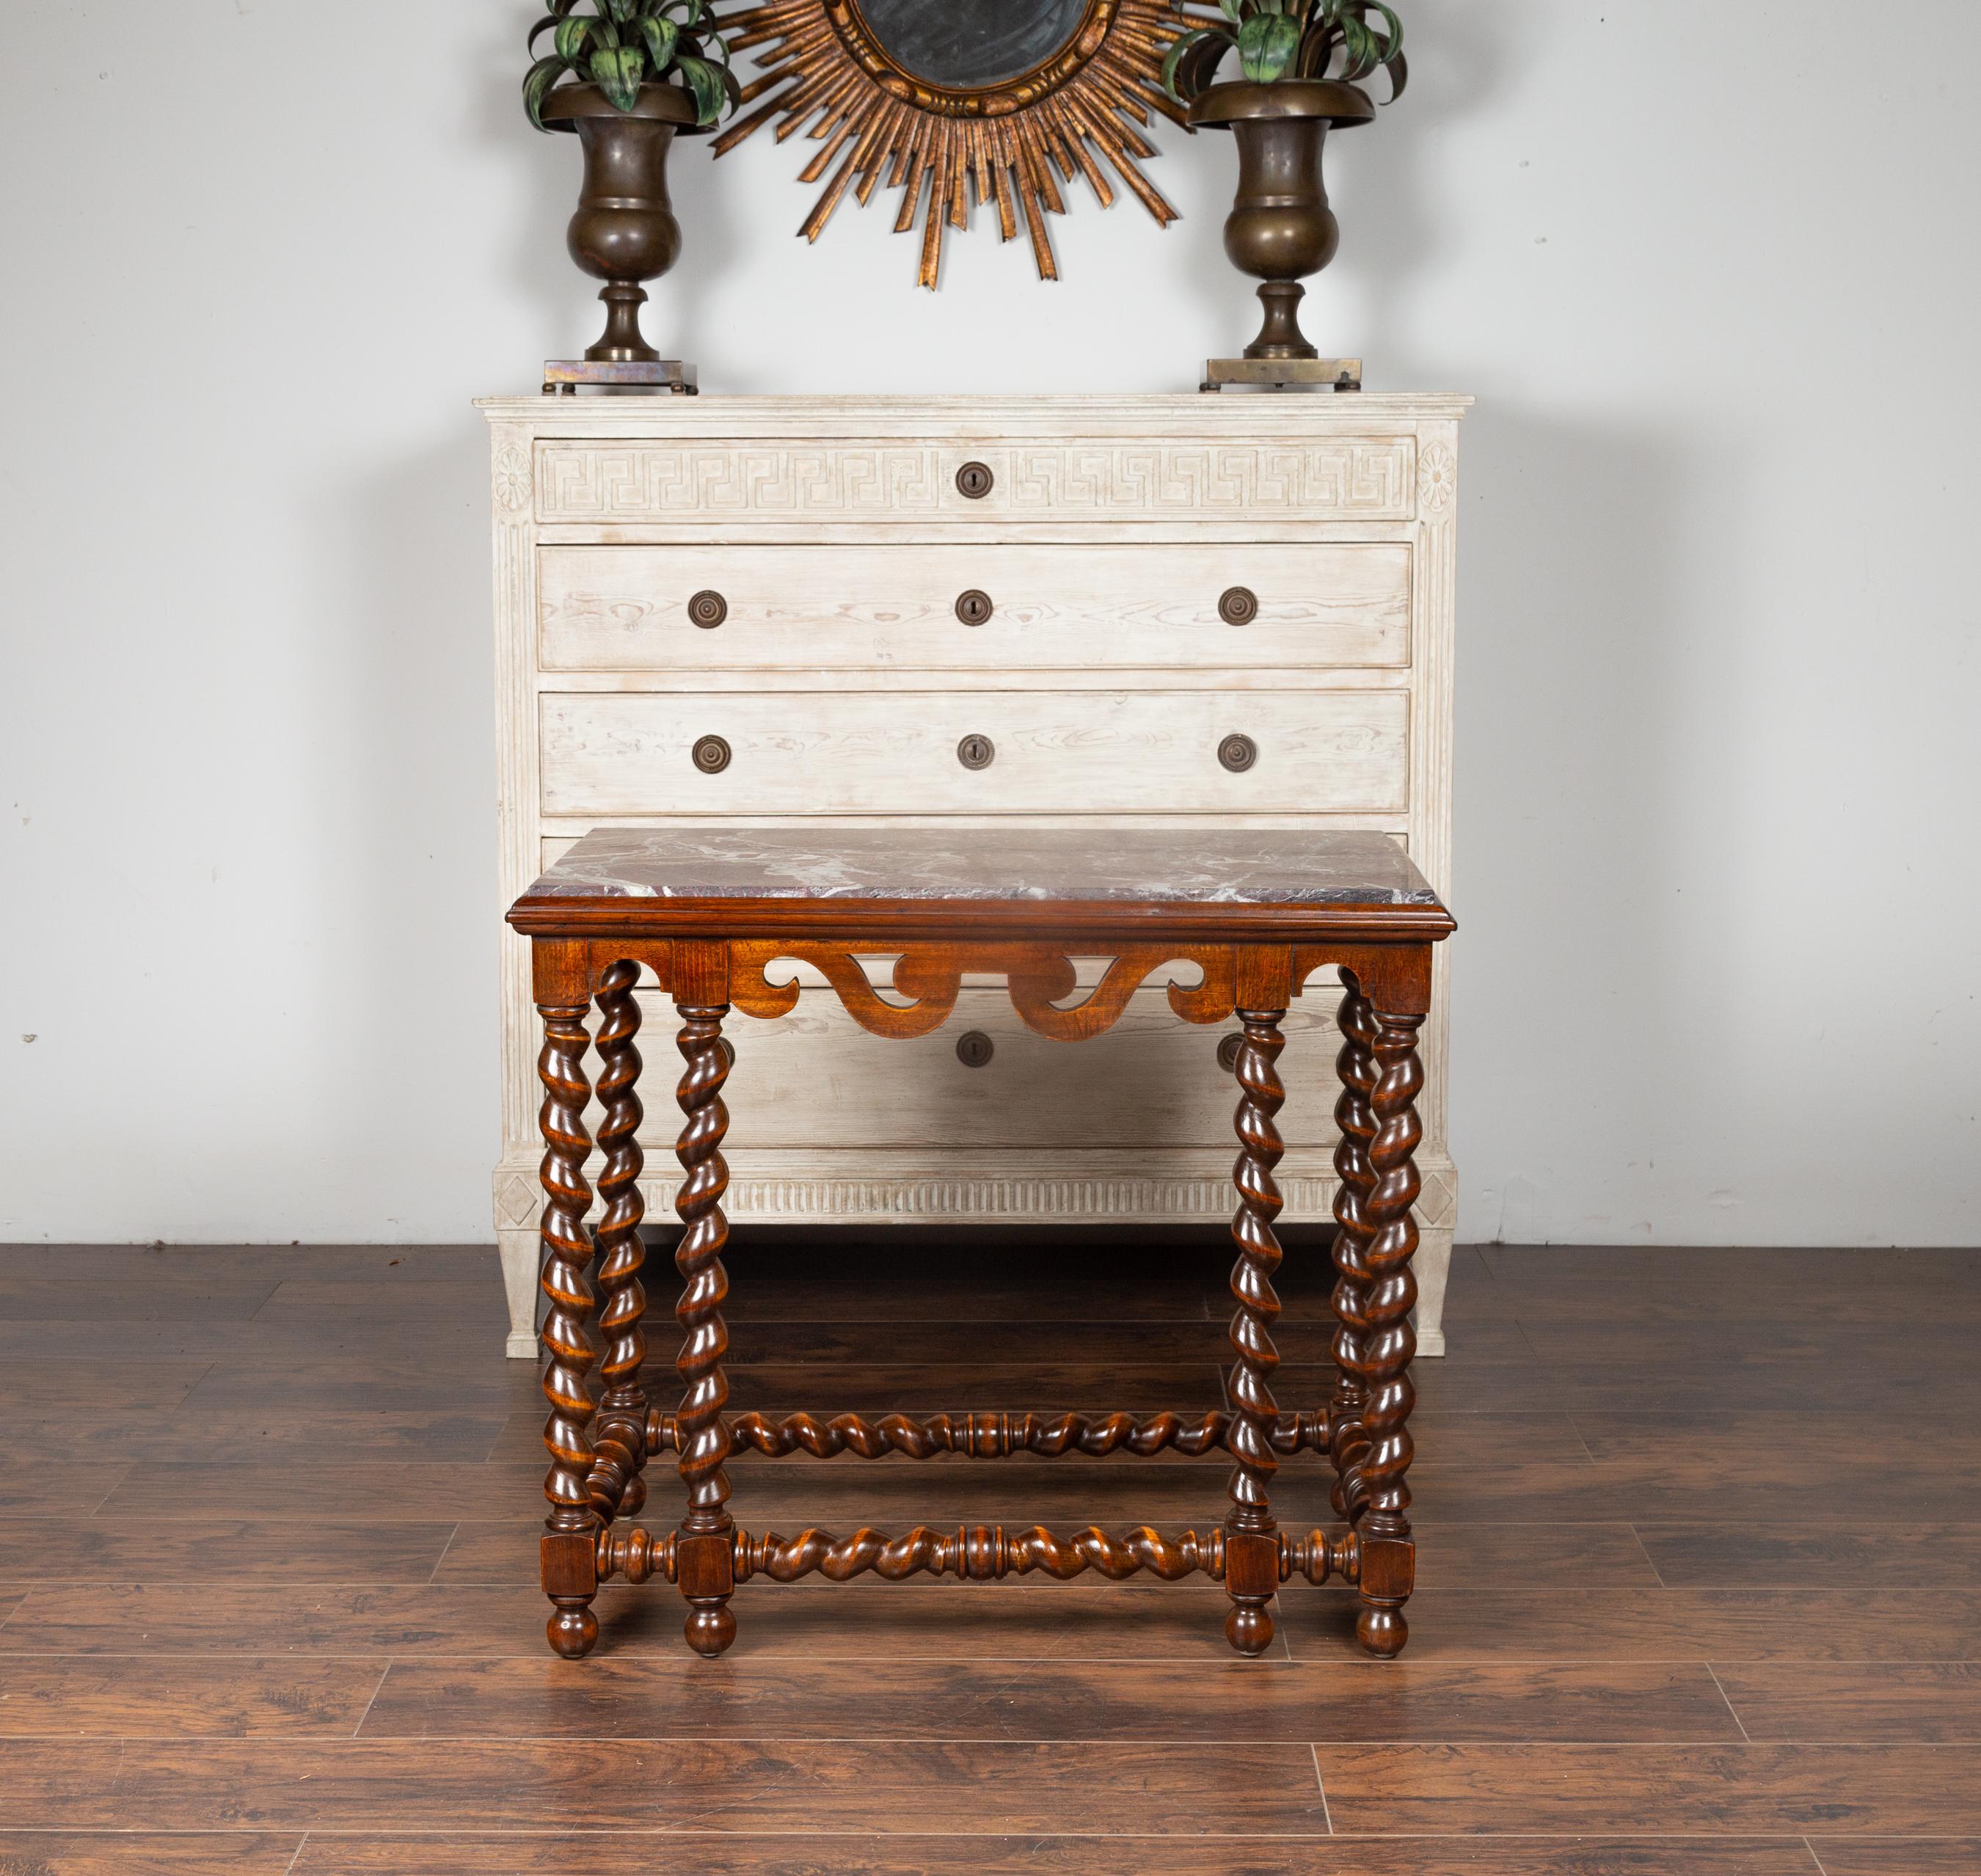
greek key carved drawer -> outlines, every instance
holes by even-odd
[[[617,523],[692,526],[716,521],[791,522],[941,521],[990,524],[1012,519],[1108,523],[1256,519],[1260,521],[1408,521],[1416,512],[1418,476],[1413,437],[1220,441],[1174,439],[932,443],[886,439],[824,442],[767,438],[623,442],[554,439],[535,445],[535,518],[542,524]]]
[[[1285,670],[1340,668],[1400,670],[1410,663],[1411,550],[1407,543],[1250,543],[1007,545],[546,546],[538,550],[539,662],[546,671],[942,669]]]

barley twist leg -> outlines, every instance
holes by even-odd
[[[719,1655],[735,1638],[736,1620],[727,1605],[734,1583],[730,1487],[724,1466],[731,1444],[723,1412],[728,1392],[721,1365],[728,1342],[721,1309],[728,1288],[721,1256],[729,1230],[721,1202],[729,1176],[720,1149],[729,1125],[721,1093],[732,1059],[721,1031],[727,1004],[678,1007],[683,1025],[677,1043],[687,1065],[677,1093],[685,1120],[676,1149],[684,1175],[675,1207],[685,1228],[676,1254],[684,1287],[677,1314],[685,1336],[677,1362],[685,1392],[677,1418],[680,1473],[688,1495],[677,1546],[679,1585],[691,1605],[684,1629],[691,1646],[705,1656]]]
[[[600,1019],[594,1043],[601,1063],[596,1090],[604,1110],[597,1137],[603,1158],[597,1185],[602,1212],[594,1232],[601,1299],[601,1391],[594,1432],[593,1495],[605,1520],[636,1515],[644,1503],[645,1429],[648,1404],[639,1378],[647,1348],[642,1325],[648,1302],[640,1279],[645,1252],[639,1231],[644,1210],[638,1186],[644,1159],[637,1136],[644,1116],[637,1087],[643,1063],[635,1043],[641,1016],[634,994],[639,967],[622,960],[605,970],[596,994]]]
[[[1282,1257],[1273,1224],[1283,1203],[1272,1172],[1284,1149],[1274,1119],[1285,1098],[1275,1063],[1284,1045],[1283,1010],[1239,1011],[1244,1030],[1235,1070],[1241,1089],[1234,1124],[1241,1145],[1233,1172],[1239,1198],[1231,1230],[1239,1252],[1230,1281],[1237,1308],[1229,1332],[1236,1359],[1230,1389],[1235,1414],[1229,1441],[1235,1463],[1229,1487],[1232,1505],[1225,1522],[1226,1582],[1231,1605],[1225,1625],[1228,1641],[1240,1653],[1256,1656],[1271,1644],[1274,1629],[1269,1605],[1278,1585],[1278,1538],[1268,1498],[1277,1465],[1274,1435],[1278,1415],[1270,1382],[1278,1359],[1270,1331],[1280,1308],[1270,1279]]]
[[[541,1545],[543,1585],[554,1607],[546,1631],[552,1649],[567,1658],[582,1657],[594,1646],[599,1630],[590,1605],[595,1594],[594,1537],[599,1521],[588,1485],[595,1457],[590,1432],[594,1412],[587,1379],[594,1359],[588,1330],[594,1302],[586,1269],[592,1253],[585,1223],[592,1196],[584,1170],[591,1146],[584,1116],[589,1089],[584,1069],[586,1004],[538,1006],[545,1035],[538,1068],[544,1093],[539,1126],[546,1147],[540,1172],[545,1200],[541,1224],[542,1251],[541,1286],[548,1306],[541,1334],[545,1352],[541,1385],[550,1409],[543,1435],[551,1459],[544,1487],[551,1505]]]
[[[1337,1327],[1333,1345],[1338,1376],[1329,1412],[1329,1452],[1337,1475],[1331,1498],[1337,1513],[1352,1521],[1360,1515],[1367,1501],[1360,1469],[1370,1444],[1363,1424],[1366,1402],[1364,1340],[1370,1327],[1366,1312],[1371,1276],[1366,1258],[1371,1232],[1366,1207],[1377,1182],[1368,1153],[1377,1129],[1370,1101],[1377,1076],[1373,1050],[1377,1033],[1373,1010],[1352,974],[1343,973],[1344,996],[1337,1016],[1343,1044],[1336,1064],[1341,1089],[1335,1113],[1340,1136],[1333,1159],[1338,1181],[1334,1211],[1337,1228],[1332,1252],[1339,1277],[1332,1298]]]
[[[1378,1013],[1373,1054],[1378,1074],[1370,1103],[1377,1124],[1369,1154],[1375,1182],[1364,1207],[1370,1232],[1366,1256],[1370,1272],[1363,1372],[1369,1389],[1363,1421],[1370,1444],[1360,1469],[1367,1505],[1357,1524],[1362,1561],[1358,1636],[1369,1652],[1388,1658],[1400,1652],[1408,1638],[1402,1610],[1413,1585],[1414,1549],[1408,1512],[1411,1498],[1407,1477],[1413,1450],[1407,1422],[1415,1401],[1410,1368],[1416,1347],[1411,1315],[1417,1291],[1411,1263],[1419,1238],[1412,1211],[1421,1186],[1413,1156],[1423,1135],[1414,1102],[1425,1080],[1416,1037],[1423,1016]]]

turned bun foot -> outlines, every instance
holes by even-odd
[[[1409,1637],[1407,1622],[1400,1610],[1381,1608],[1364,1607],[1359,1614],[1357,1628],[1357,1638],[1367,1653],[1381,1658],[1392,1658],[1400,1654]]]
[[[1234,1605],[1228,1612],[1225,1627],[1227,1640],[1234,1650],[1250,1658],[1263,1654],[1272,1642],[1275,1632],[1273,1617],[1266,1608],[1248,1605]]]
[[[574,1659],[586,1656],[597,1644],[599,1632],[597,1619],[588,1607],[574,1607],[556,1608],[547,1624],[547,1636],[551,1648],[562,1658]]]
[[[685,1619],[684,1632],[689,1645],[698,1654],[711,1659],[727,1650],[734,1642],[737,1630],[735,1618],[725,1605],[692,1608]]]

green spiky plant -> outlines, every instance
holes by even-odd
[[[675,72],[693,101],[699,126],[714,125],[726,105],[738,101],[738,85],[730,72],[728,50],[705,0],[546,0],[547,14],[532,27],[528,45],[534,53],[544,35],[552,35],[553,51],[532,65],[524,81],[524,98],[532,123],[544,131],[543,106],[554,88],[568,77],[579,84],[595,84],[618,111],[632,111],[643,85],[663,81]]]
[[[1221,62],[1235,48],[1244,77],[1253,82],[1331,78],[1352,84],[1381,68],[1389,77],[1391,101],[1402,95],[1407,81],[1402,25],[1393,8],[1380,0],[1217,0],[1225,20],[1198,27],[1177,40],[1166,56],[1162,75],[1165,89],[1177,101],[1187,103],[1209,87]]]

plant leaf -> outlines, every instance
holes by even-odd
[[[604,0],[611,19],[621,22],[630,22],[634,19],[638,12],[637,0]]]
[[[695,103],[697,125],[705,127],[718,120],[727,96],[721,75],[714,65],[699,58],[684,55],[676,62]]]
[[[639,22],[653,72],[657,77],[668,71],[674,58],[678,28],[673,21],[645,16]]]
[[[523,95],[530,120],[539,131],[547,131],[541,115],[546,95],[566,69],[564,61],[553,57],[537,61],[531,68],[523,83]]]
[[[590,62],[590,72],[614,106],[622,111],[631,111],[636,104],[644,73],[645,58],[637,47],[601,48],[594,52]]]
[[[1220,59],[1231,45],[1230,35],[1218,27],[1203,27],[1186,34],[1173,44],[1165,57],[1161,71],[1161,81],[1167,94],[1180,102],[1189,102],[1203,88],[1203,78],[1197,75],[1197,55],[1200,56],[1207,42],[1216,45]]]
[[[1242,67],[1247,78],[1255,82],[1270,82],[1281,77],[1297,52],[1300,35],[1299,23],[1283,14],[1260,14],[1247,21],[1239,31],[1237,42]]]
[[[560,21],[556,28],[555,45],[558,55],[570,65],[576,67],[596,22],[584,16],[571,16]]]
[[[1408,66],[1407,58],[1399,52],[1384,62],[1390,81],[1390,97],[1389,101],[1393,103],[1403,94],[1408,79]]]

